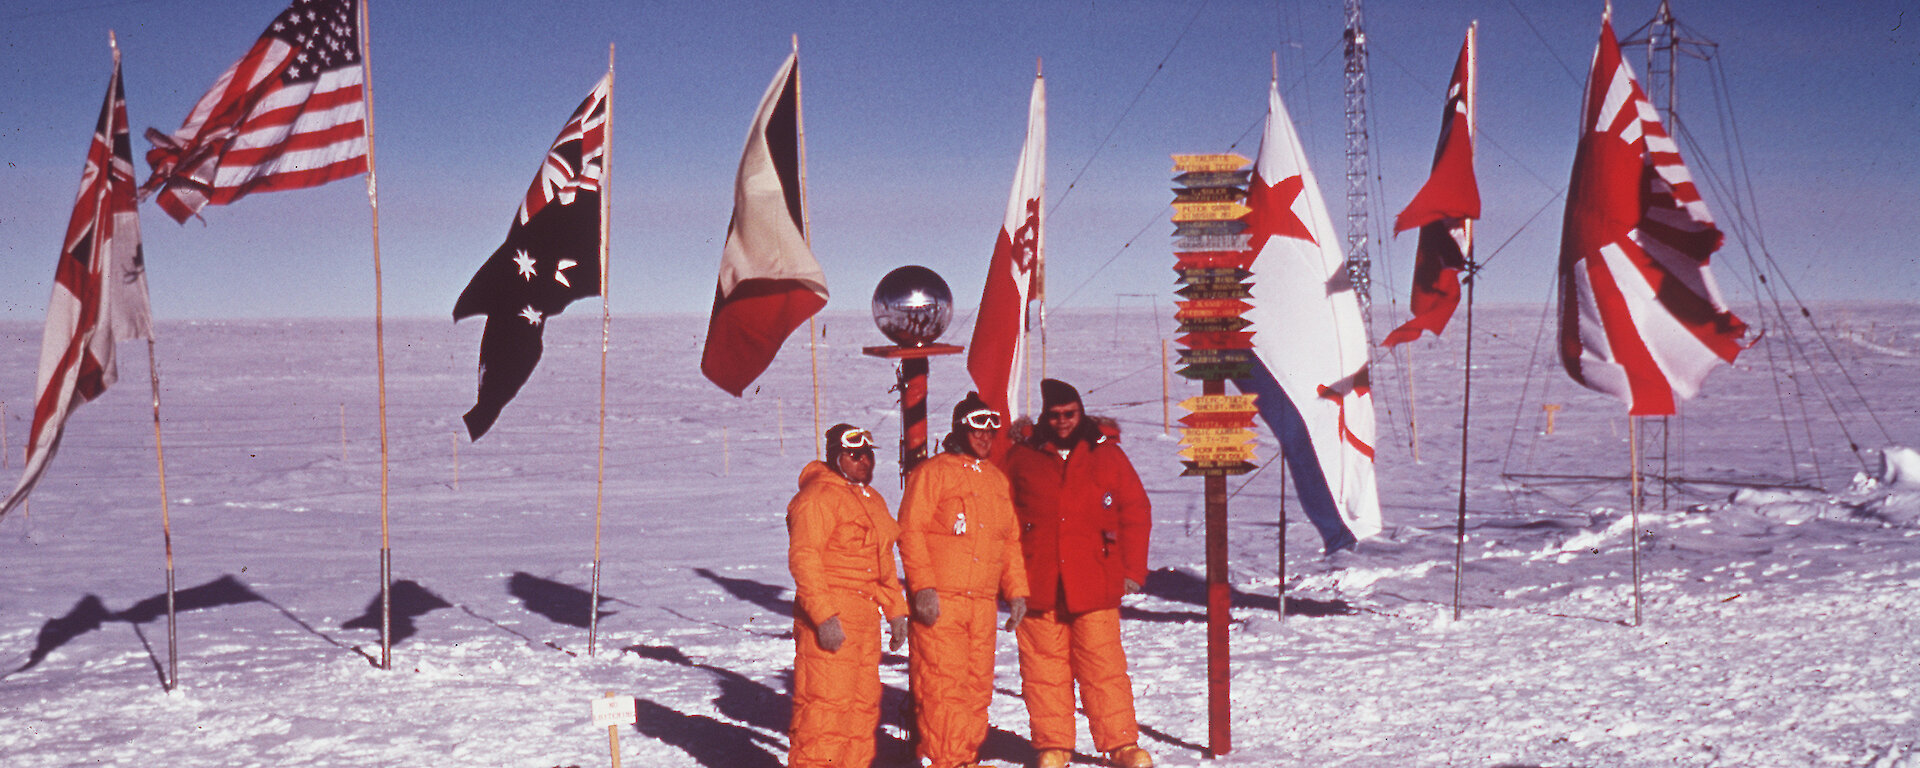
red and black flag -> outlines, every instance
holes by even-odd
[[[734,211],[724,246],[715,301],[700,364],[705,377],[737,397],[768,367],[789,334],[826,304],[828,296],[824,275],[810,249],[804,215],[804,140],[800,131],[800,77],[796,53],[790,55],[766,91],[748,135],[736,179]]]
[[[543,329],[548,317],[560,314],[575,299],[602,294],[602,198],[608,143],[608,99],[612,79],[604,77],[576,110],[552,146],[511,225],[506,240],[479,269],[457,301],[453,311],[455,321],[477,315],[487,316],[479,357],[479,387],[476,405],[463,416],[472,440],[484,435],[528,378],[541,358]]]
[[[158,190],[157,205],[182,224],[208,204],[227,205],[250,193],[312,187],[367,172],[366,107],[357,0],[296,0],[272,22],[246,55],[225,72],[201,98],[177,132],[170,136],[150,128],[145,135],[154,147],[146,155],[153,174],[141,188],[143,196]]]
[[[1474,169],[1473,83],[1474,31],[1470,29],[1454,68],[1430,177],[1406,208],[1395,219],[1395,233],[1418,226],[1419,233],[1410,303],[1413,317],[1383,339],[1382,346],[1390,347],[1418,338],[1423,331],[1441,334],[1461,300],[1461,286],[1457,273],[1467,268],[1472,255],[1472,237],[1468,221],[1480,217],[1481,206]]]
[[[150,337],[151,317],[141,248],[131,148],[117,48],[113,74],[88,153],[79,191],[58,262],[43,336],[25,471],[15,489],[0,502],[0,517],[28,496],[59,447],[66,419],[79,404],[95,399],[116,380],[115,340]]]

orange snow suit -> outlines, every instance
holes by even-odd
[[[794,615],[795,662],[788,766],[868,766],[873,759],[882,687],[877,673],[881,655],[881,615],[890,619],[906,616],[907,608],[892,554],[899,530],[880,495],[868,486],[849,482],[820,461],[812,461],[801,471],[800,490],[788,505],[787,523],[790,536],[789,567],[797,588]],[[846,640],[835,652],[824,651],[818,644],[817,626],[837,616]]]
[[[1075,744],[1075,687],[1077,683],[1096,748],[1103,753],[1137,742],[1138,730],[1124,649],[1121,644],[1119,614],[1124,578],[1145,584],[1151,504],[1134,469],[1113,438],[1096,433],[1096,439],[1078,442],[1064,459],[1051,444],[1036,441],[1013,446],[1005,461],[1022,530],[1022,550],[1030,579],[1029,612],[1017,630],[1023,698],[1028,710],[1033,747],[1072,750]]]
[[[1029,594],[1006,476],[991,463],[954,453],[942,453],[925,461],[910,474],[900,508],[900,547],[909,590],[935,589],[939,599],[939,618],[930,626],[910,621],[909,681],[915,703],[920,740],[918,751],[925,764],[938,768],[972,764],[986,735],[993,688],[997,598],[1024,598]]]

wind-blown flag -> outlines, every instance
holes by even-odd
[[[1564,367],[1576,382],[1625,401],[1631,415],[1669,415],[1675,412],[1675,396],[1692,397],[1712,367],[1735,360],[1748,327],[1728,310],[1707,266],[1723,239],[1678,150],[1622,58],[1610,21],[1604,21],[1586,92],[1581,133],[1568,192],[1559,267],[1560,353]]]
[[[156,203],[179,223],[195,216],[206,204],[227,205],[250,193],[311,187],[366,172],[368,148],[365,123],[364,72],[360,54],[356,0],[296,0],[276,18],[245,56],[224,73],[200,99],[177,132],[170,136],[150,128],[145,135],[154,147],[146,155],[154,173],[142,187],[142,195],[160,191]]]
[[[800,78],[796,51],[787,58],[763,97],[747,137],[736,180],[734,208],[720,267],[717,289],[701,363],[702,373],[725,391],[738,396],[766,369],[789,334],[827,303],[828,293],[824,275],[810,249],[803,208],[804,143],[800,131]]]
[[[608,144],[608,101],[612,79],[604,76],[572,115],[552,145],[509,228],[505,242],[482,265],[458,299],[453,311],[455,321],[476,315],[487,316],[479,353],[479,387],[476,405],[463,417],[473,441],[485,434],[531,374],[542,354],[545,321],[561,313],[573,300],[602,293],[602,200]]]
[[[28,496],[58,449],[66,420],[72,409],[101,395],[116,379],[115,344],[118,339],[151,338],[151,321],[136,205],[131,146],[117,49],[113,74],[89,150],[78,195],[57,266],[42,343],[27,456],[21,481],[0,505],[1,517]]]
[[[994,247],[966,364],[977,389],[990,406],[1013,416],[1026,356],[1027,306],[1032,299],[1039,268],[1043,198],[1045,190],[1045,155],[1046,139],[1044,78],[1036,76],[1031,95],[1026,139],[1021,152],[1003,222]]]
[[[1460,301],[1461,287],[1457,274],[1468,265],[1472,247],[1467,220],[1480,218],[1480,200],[1473,166],[1472,85],[1470,78],[1474,33],[1470,28],[1453,71],[1443,115],[1441,131],[1428,180],[1395,220],[1395,233],[1416,227],[1420,228],[1410,302],[1413,317],[1383,339],[1382,346],[1389,347],[1417,339],[1422,331],[1441,334]]]
[[[1251,308],[1243,316],[1251,321],[1256,359],[1253,378],[1234,381],[1241,392],[1257,394],[1260,413],[1281,444],[1305,513],[1322,535],[1326,552],[1336,552],[1382,530],[1373,460],[1374,416],[1369,384],[1367,342],[1356,293],[1344,265],[1330,218],[1275,84],[1270,85],[1269,112],[1248,195],[1250,248],[1257,254],[1251,266]]]

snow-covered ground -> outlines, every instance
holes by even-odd
[[[162,322],[159,344],[167,474],[180,595],[178,692],[160,689],[167,658],[160,512],[144,349],[123,346],[120,384],[79,412],[29,511],[0,520],[0,762],[7,766],[605,766],[607,734],[589,723],[589,702],[610,692],[635,698],[640,722],[619,732],[627,766],[775,766],[784,763],[791,643],[783,513],[800,466],[814,454],[807,349],[799,336],[743,401],[726,396],[697,373],[704,317],[620,317],[613,323],[599,645],[589,658],[585,625],[595,513],[598,322],[586,305],[549,326],[547,360],[485,440],[467,444],[458,417],[472,402],[479,324],[410,319],[387,323],[395,669],[376,670],[381,527],[372,321]],[[1773,376],[1792,353],[1779,329],[1719,373],[1662,435],[1649,423],[1647,467],[1677,479],[1648,485],[1642,523],[1642,626],[1633,627],[1626,425],[1618,404],[1574,387],[1545,356],[1538,306],[1478,310],[1463,618],[1452,620],[1455,492],[1460,463],[1460,339],[1418,342],[1407,359],[1379,362],[1380,466],[1386,533],[1329,560],[1287,494],[1288,617],[1277,616],[1279,468],[1232,480],[1232,751],[1208,761],[1201,482],[1178,476],[1175,437],[1162,434],[1160,340],[1173,335],[1168,303],[1134,305],[1054,314],[1048,372],[1081,386],[1091,411],[1117,417],[1155,502],[1153,577],[1124,613],[1144,743],[1163,765],[1542,766],[1918,766],[1920,727],[1920,478],[1884,483],[1882,447],[1920,444],[1920,305],[1829,307],[1819,314],[1850,374]],[[862,314],[829,314],[821,327],[822,426],[845,420],[898,435],[891,364],[859,354],[882,339]],[[36,323],[0,322],[0,397],[5,399],[8,487],[17,477],[40,332]],[[986,762],[1011,767],[1029,759],[1011,636],[1003,636]],[[904,694],[904,659],[889,656],[883,765],[909,765],[895,706]],[[933,432],[966,386],[958,357],[933,361]],[[897,502],[897,467],[883,454],[877,487]],[[1835,392],[1846,431],[1817,393]],[[1857,411],[1860,398],[1875,403],[1879,426]],[[1174,402],[1199,390],[1175,378]]]

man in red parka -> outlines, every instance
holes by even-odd
[[[1029,581],[1028,613],[1017,629],[1023,697],[1029,713],[1031,738],[1041,768],[1067,767],[1075,744],[1075,683],[1084,704],[1095,746],[1118,768],[1152,768],[1152,758],[1139,746],[1131,686],[1120,636],[1119,609],[1122,596],[1140,591],[1146,576],[1151,504],[1134,469],[1117,442],[1086,415],[1078,391],[1064,381],[1042,380],[1043,411],[1029,438],[1013,447],[1005,459],[1014,503],[1021,526],[1021,548]]]
[[[789,504],[787,522],[790,535],[789,567],[796,586],[794,626],[795,658],[789,760],[790,768],[865,767],[873,760],[882,686],[879,677],[881,619],[885,618],[890,634],[889,649],[897,652],[906,639],[907,602],[895,568],[894,549],[899,530],[880,495],[871,487],[876,452],[870,432],[840,423],[826,431],[825,460],[809,462],[800,475],[800,490]]]

